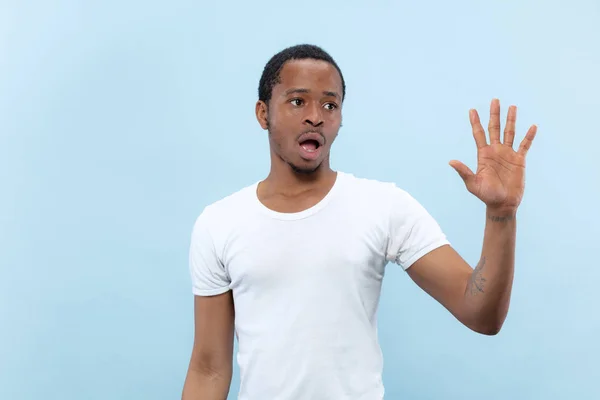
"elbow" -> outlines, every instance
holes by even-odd
[[[490,303],[482,305],[476,308],[472,308],[464,314],[468,323],[464,324],[477,333],[488,336],[494,336],[500,333],[508,314],[509,307],[507,302],[491,304]]]
[[[480,315],[470,320],[469,323],[465,323],[465,325],[475,332],[483,335],[490,336],[494,336],[500,333],[503,326],[505,320],[506,314],[491,313],[486,315]]]
[[[502,327],[502,324],[493,324],[491,325],[487,325],[476,327],[471,329],[480,334],[488,336],[493,336],[497,335],[500,331]]]
[[[479,324],[477,324],[477,328],[478,333],[489,336],[494,336],[498,334],[501,330],[505,321],[506,317],[506,313],[492,313],[492,314],[480,319]]]
[[[215,380],[229,378],[232,373],[232,360],[215,354],[209,353],[207,354],[201,354],[196,357],[192,357],[190,364],[190,369],[207,378]]]

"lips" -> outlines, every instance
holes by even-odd
[[[312,141],[316,142],[319,146],[325,145],[324,144],[324,140],[323,135],[318,132],[306,132],[299,137],[298,142],[301,144],[305,142]]]
[[[300,149],[300,154],[303,159],[311,161],[317,159],[321,152],[321,149],[324,144],[324,138],[320,133],[316,132],[307,132],[300,136],[298,141]]]

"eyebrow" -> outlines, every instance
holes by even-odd
[[[340,98],[339,94],[336,92],[329,91],[325,91],[322,93],[326,96]]]
[[[286,96],[295,93],[310,93],[310,89],[300,88],[294,88],[287,90],[285,93]],[[340,98],[339,94],[337,92],[329,91],[325,91],[321,92],[326,96]]]

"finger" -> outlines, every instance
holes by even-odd
[[[533,141],[536,135],[537,131],[537,127],[536,125],[532,125],[523,139],[519,147],[518,152],[519,153],[525,156],[530,148]]]
[[[471,108],[470,113],[470,122],[472,127],[473,133],[477,148],[479,149],[486,146],[487,144],[485,132],[481,124],[477,111]]]
[[[498,99],[493,99],[491,103],[490,110],[490,118],[488,126],[488,129],[490,137],[490,144],[500,144],[500,104]]]
[[[517,111],[516,106],[510,106],[508,112],[507,119],[504,132],[504,144],[512,148],[514,142]]]
[[[469,182],[474,175],[470,168],[465,165],[465,164],[461,162],[456,160],[452,160],[449,164],[459,175],[467,186]]]

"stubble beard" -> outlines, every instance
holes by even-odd
[[[323,161],[321,160],[316,166],[308,168],[299,166],[288,160],[283,156],[281,151],[276,152],[277,156],[291,168],[294,173],[302,175],[309,175],[315,173],[321,166]],[[271,126],[270,121],[267,121],[267,127],[268,135],[272,137]],[[281,150],[282,148],[279,143],[275,143],[277,149]]]
[[[281,151],[277,152],[277,156],[291,168],[294,173],[302,175],[309,175],[314,173],[320,168],[323,161],[319,161],[315,166],[307,167],[300,166],[291,161],[284,156]],[[276,145],[280,151],[282,146]]]
[[[302,168],[297,166],[290,162],[287,162],[287,163],[295,173],[303,175],[309,175],[316,172],[319,168],[320,167],[322,162],[321,162],[316,166],[313,168]]]

